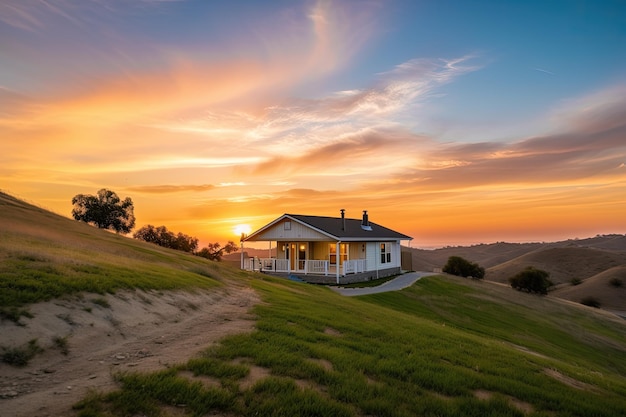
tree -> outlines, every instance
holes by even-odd
[[[475,279],[480,279],[484,278],[485,270],[477,264],[469,261],[461,257],[457,256],[450,256],[447,263],[443,268],[443,272],[454,275],[465,277],[471,277]]]
[[[160,246],[187,252],[194,253],[198,246],[198,239],[180,232],[176,234],[163,226],[156,227],[152,225],[145,225],[134,233],[133,237],[147,242],[156,244]]]
[[[134,228],[135,224],[134,208],[132,200],[128,197],[122,201],[115,192],[105,189],[100,189],[95,196],[93,195],[79,194],[73,197],[72,202],[73,206],[72,215],[76,220],[95,225],[99,228],[113,230],[117,233],[128,233]]]
[[[210,260],[221,261],[222,257],[224,253],[229,253],[238,251],[238,247],[233,241],[229,241],[223,248],[219,243],[212,243],[203,248],[195,254],[202,257]]]
[[[549,279],[549,273],[545,271],[530,266],[509,279],[511,287],[520,291],[524,291],[541,294],[547,294],[549,287],[554,284]]]

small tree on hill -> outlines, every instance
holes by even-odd
[[[73,206],[72,215],[76,220],[95,225],[99,228],[113,230],[117,233],[128,233],[134,228],[135,224],[134,208],[132,200],[128,197],[122,201],[115,192],[105,189],[100,189],[95,196],[93,195],[79,194],[73,197],[72,202]]]
[[[547,294],[549,287],[554,284],[549,279],[549,273],[545,271],[530,266],[509,279],[512,288],[522,291],[541,294]]]
[[[175,233],[169,230],[164,226],[156,227],[152,225],[145,225],[134,233],[133,237],[147,242],[156,244],[160,246],[182,251],[193,253],[197,249],[198,243],[198,239],[194,237],[181,233]]]
[[[218,243],[213,243],[206,246],[196,253],[196,255],[203,257],[207,259],[217,261],[221,261],[223,255],[226,253],[236,252],[238,250],[238,246],[232,241],[230,241],[223,247]]]
[[[484,278],[485,272],[484,268],[480,267],[477,263],[473,263],[461,257],[457,256],[451,256],[446,264],[443,268],[443,272],[454,275],[465,277],[471,277],[475,279],[480,279]]]

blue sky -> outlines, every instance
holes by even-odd
[[[72,196],[107,188],[134,199],[139,226],[149,223],[196,235],[205,241],[226,240],[236,225],[247,224],[254,229],[285,213],[336,215],[341,207],[356,217],[367,208],[373,220],[415,237],[418,247],[493,241],[548,240],[624,231],[626,194],[626,3],[618,1],[247,1],[219,2],[192,0],[0,0],[0,188],[68,215]]]

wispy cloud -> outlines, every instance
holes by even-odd
[[[215,188],[215,185],[205,184],[200,185],[162,185],[144,186],[128,187],[127,190],[141,193],[158,194],[167,194],[183,192],[200,192],[209,191]]]
[[[534,68],[535,71],[541,72],[552,76],[557,75],[554,72],[540,68]]]

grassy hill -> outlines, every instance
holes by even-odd
[[[573,280],[583,281],[611,268],[621,265],[626,265],[626,252],[615,252],[584,247],[569,247],[567,248],[552,248],[534,251],[487,269],[487,279],[498,282],[508,283],[508,277],[512,276],[527,266],[532,266],[550,272],[550,280],[557,284],[569,283]]]
[[[596,306],[626,315],[626,276],[624,272],[626,267],[626,235],[601,235],[593,238],[546,243],[526,243],[522,244],[504,243],[487,244],[462,247],[448,247],[435,250],[427,250],[411,249],[414,269],[428,271],[444,266],[450,256],[460,256],[486,268],[486,280],[508,285],[508,279],[529,266],[544,270],[550,273],[550,280],[556,284],[549,296],[579,302],[590,298],[598,302]],[[616,285],[617,281],[621,281],[623,285]]]
[[[603,309],[622,312],[626,309],[626,265],[621,265],[603,271],[583,281],[578,285],[572,285],[562,286],[551,293],[552,296],[576,302],[596,300]]]
[[[101,293],[149,289],[201,288],[209,292],[234,282],[253,290],[263,299],[253,310],[257,322],[253,332],[226,337],[220,343],[197,347],[199,353],[155,372],[113,372],[118,385],[114,391],[93,391],[63,415],[100,416],[222,415],[227,416],[518,416],[618,416],[626,409],[626,322],[604,312],[543,297],[520,293],[504,286],[445,276],[424,278],[404,291],[360,297],[343,297],[324,287],[297,283],[260,274],[250,274],[219,264],[108,233],[52,214],[5,195],[0,195],[0,281],[3,307],[26,309],[43,300],[63,297],[65,304],[86,291]]]
[[[208,288],[221,285],[219,281],[225,277],[234,275],[233,270],[226,270],[201,258],[170,250],[105,231],[68,219],[19,200],[0,192],[0,311],[5,317],[9,310],[19,308],[25,305],[83,291],[102,294],[124,289],[162,290],[178,288]]]

